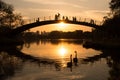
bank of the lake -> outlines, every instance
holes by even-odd
[[[0,45],[19,45],[24,43],[22,39],[12,38],[4,37],[0,37]]]
[[[119,49],[120,47],[120,39],[98,39],[100,40],[95,39],[93,40],[85,40],[83,46],[87,48],[101,49]]]

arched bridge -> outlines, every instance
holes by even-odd
[[[67,18],[68,19],[60,19],[56,18],[58,19],[55,18],[54,20],[48,20],[40,21],[39,18],[34,22],[25,24],[21,26],[14,29],[13,28],[12,34],[15,35],[13,34],[18,34],[25,31],[30,29],[36,27],[44,25],[53,24],[62,22],[66,23],[71,24],[83,25],[95,28],[99,28],[101,25],[100,21],[98,24],[95,20],[91,19],[87,20],[84,18],[84,22],[83,20],[78,20],[75,18],[74,18],[71,20]]]

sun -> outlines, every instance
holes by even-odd
[[[59,28],[63,29],[67,26],[64,22],[60,22],[58,25]]]
[[[60,22],[62,23],[59,23],[60,28],[61,27],[65,27],[65,23],[64,22]]]

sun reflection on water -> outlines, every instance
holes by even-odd
[[[59,51],[60,55],[64,56],[66,52],[66,49],[62,47],[59,49]]]
[[[63,58],[67,53],[67,49],[63,46],[61,46],[58,50],[59,55]]]

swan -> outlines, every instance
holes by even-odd
[[[67,63],[67,67],[72,67],[72,53],[70,56],[70,62]]]
[[[75,57],[73,58],[73,62],[76,63],[78,63],[77,52],[76,50],[75,52]]]

